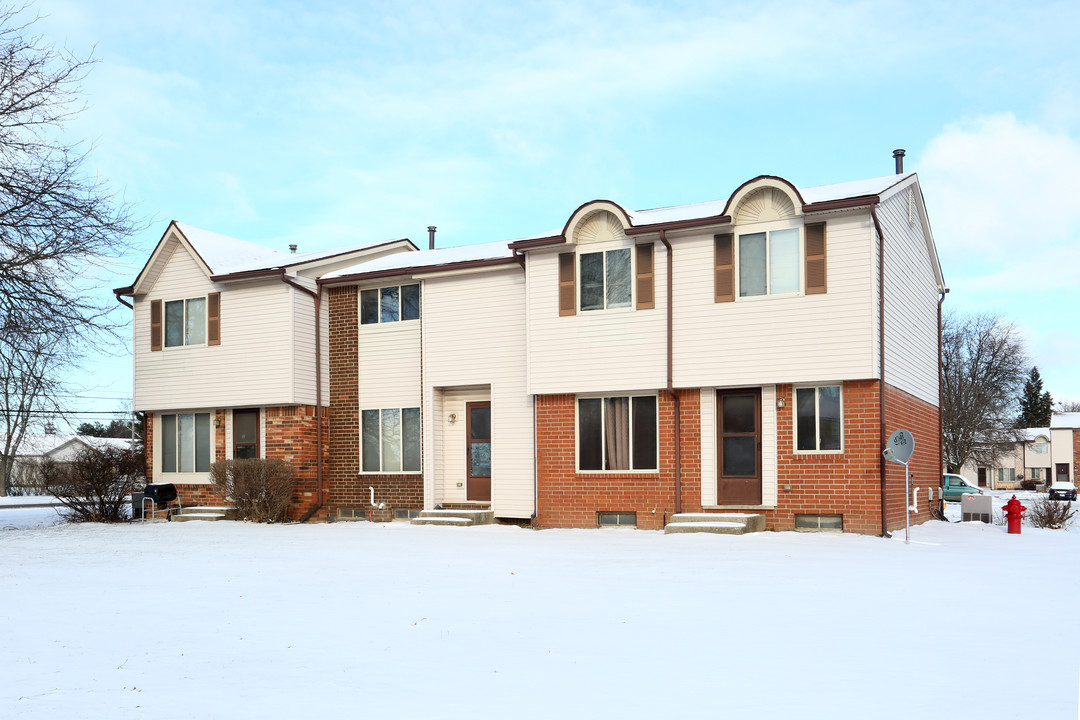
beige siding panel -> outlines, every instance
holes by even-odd
[[[359,373],[358,385],[360,409],[377,409],[420,406],[421,393],[420,352],[420,320],[359,325],[358,337]]]
[[[515,266],[507,269],[424,280],[422,288],[424,387],[433,411],[431,435],[433,442],[425,447],[425,467],[433,468],[437,477],[430,479],[430,493],[452,495],[465,490],[456,488],[456,482],[464,480],[464,403],[470,392],[489,390],[492,410],[492,507],[498,517],[528,518],[534,513],[534,479],[533,403],[526,387],[524,277],[521,269]],[[445,417],[451,412],[458,412],[459,422],[449,427]],[[455,387],[464,389],[464,394],[454,392]]]
[[[936,406],[938,402],[938,337],[937,310],[939,297],[932,262],[917,209],[910,213],[908,192],[899,192],[878,206],[878,214],[885,236],[885,376],[888,383]]]
[[[559,316],[558,252],[530,252],[528,263],[529,389],[533,394],[600,392],[658,389],[666,386],[666,369],[667,255],[658,243],[654,252],[655,308],[642,310],[631,308],[579,312],[571,316]],[[587,252],[633,246],[625,243],[589,243]],[[711,256],[708,271],[711,277]]]
[[[134,305],[135,406],[141,410],[164,410],[185,407],[221,407],[287,404],[292,399],[292,306],[289,288],[277,280],[225,285],[212,283],[184,248],[178,245],[151,288],[136,298]],[[159,299],[164,301],[197,297],[215,291],[221,291],[221,344],[217,346],[182,347],[151,351],[149,334],[150,300]]]
[[[292,312],[294,332],[293,366],[294,386],[294,402],[301,404],[315,404],[315,356],[314,347],[315,325],[315,299],[302,291],[290,288],[292,295]],[[326,330],[325,323],[322,328],[324,334]]]
[[[714,303],[713,240],[711,235],[683,239],[675,243],[674,380],[676,387],[733,387],[816,379],[875,378],[874,326],[871,224],[865,213],[828,217],[828,292],[818,295],[740,299],[726,303]]]
[[[716,425],[716,395],[715,388],[702,388],[701,395],[700,419],[701,425],[700,434],[701,500],[702,506],[706,507],[717,505],[717,448]]]

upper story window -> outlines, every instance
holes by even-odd
[[[629,248],[580,254],[580,307],[582,311],[630,307],[632,295],[631,282],[631,253]]]
[[[637,246],[602,251],[577,253],[571,252],[559,254],[559,315],[576,315],[577,310],[590,311],[625,308],[650,309],[654,307],[653,244],[642,244]]]
[[[206,343],[206,297],[169,301],[165,302],[164,334],[166,347],[176,347],[186,345],[200,345]]]
[[[420,300],[419,283],[410,285],[392,286],[375,289],[362,290],[360,294],[360,308],[361,324],[371,324],[415,320],[420,317]]]
[[[798,228],[776,230],[739,235],[738,251],[739,265],[739,297],[798,293],[801,288],[800,269],[800,241]]]
[[[176,347],[220,344],[221,311],[220,294],[215,292],[199,297],[168,301],[154,300],[150,301],[150,320],[151,350],[156,351],[166,347],[171,348]]]
[[[1033,444],[1032,448],[1035,453],[1041,454],[1045,454],[1049,452],[1049,442],[1042,440],[1036,440]]]

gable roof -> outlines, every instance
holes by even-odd
[[[110,447],[130,449],[132,440],[124,438],[103,438],[91,436],[58,433],[52,434],[33,434],[29,433],[24,435],[20,444],[13,454],[18,457],[38,457],[51,454],[72,443],[79,443],[85,446],[101,450]],[[0,442],[7,436],[0,435]]]
[[[506,240],[479,244],[442,248],[390,255],[325,274],[322,279],[323,283],[405,274],[412,272],[431,272],[513,262],[516,255]]]

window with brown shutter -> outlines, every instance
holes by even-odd
[[[636,245],[636,271],[637,309],[651,309],[655,307],[654,296],[654,246],[650,244]]]
[[[815,223],[805,225],[805,245],[806,251],[805,258],[806,294],[821,294],[827,292],[826,235],[825,223]]]
[[[576,315],[576,280],[575,253],[559,253],[559,316]]]
[[[729,302],[735,300],[733,250],[733,234],[728,233],[714,236],[715,253],[714,258],[714,302]]]
[[[162,348],[162,308],[160,300],[152,300],[150,304],[150,313],[151,317],[150,321],[151,351],[160,351]]]
[[[208,293],[207,312],[208,325],[207,342],[208,345],[220,345],[220,292]]]

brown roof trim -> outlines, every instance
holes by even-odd
[[[803,205],[803,212],[813,212],[844,209],[869,205],[875,205],[880,203],[880,197],[876,194],[826,201]]]
[[[426,273],[468,269],[509,264],[518,265],[517,257],[509,257],[462,261],[425,266],[397,268],[358,273],[330,278],[321,278],[317,280],[318,286],[326,286],[351,283],[364,280],[405,275],[417,275]]]
[[[299,265],[303,265],[311,263],[315,263],[353,253],[379,249],[403,242],[408,243],[416,252],[420,249],[408,238],[398,238],[373,245],[354,248],[335,253],[281,265],[280,267],[287,268]]]
[[[718,215],[701,218],[695,218],[677,221],[630,227],[624,232],[629,236],[635,236],[655,232],[695,228],[713,225],[729,224],[733,221],[729,215]]]
[[[591,205],[599,203],[608,203],[613,206],[622,214],[625,226],[632,226],[629,214],[618,202],[606,199],[600,198],[585,202],[572,212],[565,223],[561,236],[565,238],[571,222],[582,210]]]
[[[134,286],[133,285],[125,287],[116,288],[111,291],[118,296],[123,295],[128,296],[133,294],[134,290]]]
[[[510,250],[519,251],[528,250],[536,248],[565,243],[567,239],[562,235],[557,235],[540,238],[533,238],[511,242],[509,245]]]
[[[214,275],[210,276],[210,281],[217,282],[247,279],[265,277],[281,275],[284,271],[284,266],[281,267],[253,270]]]
[[[756,182],[764,180],[771,180],[786,185],[794,194],[798,199],[800,205],[805,207],[805,201],[798,189],[793,183],[779,176],[767,175],[760,175],[743,183],[731,193],[725,205],[724,212],[725,216],[730,214],[731,206],[734,197],[745,187]]]

